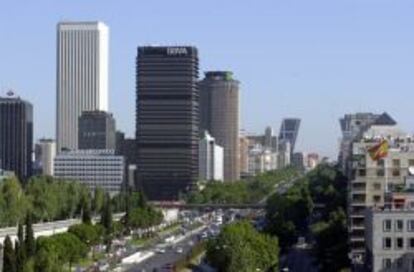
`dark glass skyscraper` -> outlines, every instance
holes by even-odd
[[[279,140],[289,142],[291,147],[291,153],[292,155],[295,149],[295,146],[299,131],[301,119],[291,118],[285,118],[287,119],[283,119],[279,134]]]
[[[197,87],[198,73],[198,55],[196,47],[139,47],[138,51],[136,75],[137,92],[136,125],[137,155],[137,178],[138,184],[144,191],[149,200],[177,200],[180,194],[192,189],[194,183],[198,178],[199,104],[199,92]]]
[[[20,180],[24,183],[32,174],[32,157],[33,135],[33,109],[32,104],[17,97],[0,97],[0,168],[6,170],[13,171]]]
[[[116,132],[115,121],[113,117],[110,113],[103,111],[84,111],[79,118],[78,125],[79,125],[78,132],[78,149],[106,149],[115,150],[116,146]]]

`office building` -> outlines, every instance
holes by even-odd
[[[240,137],[240,141],[239,145],[240,149],[240,163],[239,161],[240,168],[241,178],[247,177],[248,175],[248,168],[249,148],[249,141],[248,137],[243,135],[243,136]]]
[[[300,125],[300,119],[292,118],[285,118],[287,119],[283,119],[281,127],[279,133],[279,140],[289,142],[290,146],[291,154],[293,154],[295,150],[295,147],[299,131]]]
[[[240,177],[240,167],[239,162],[240,158],[239,137],[239,82],[234,79],[231,72],[217,71],[205,72],[205,78],[199,83],[200,89],[200,129],[208,131],[215,139],[218,145],[224,147],[224,181],[237,181]]]
[[[199,179],[209,181],[223,181],[223,148],[215,143],[215,139],[208,134],[208,132],[204,132],[204,137],[200,140],[199,147]]]
[[[278,153],[274,152],[270,149],[266,148],[259,144],[255,144],[254,147],[249,148],[248,166],[248,170],[249,176],[253,176],[269,171],[276,170],[278,167]]]
[[[116,146],[116,130],[115,121],[111,113],[109,113],[102,111],[84,111],[79,118],[78,125],[79,123],[78,132],[78,149],[100,149],[115,150]]]
[[[290,141],[284,140],[280,140],[278,143],[278,153],[277,151],[278,157],[277,161],[278,165],[278,169],[281,169],[291,165],[291,161],[292,153],[291,148]]]
[[[124,157],[125,163],[126,183],[129,188],[137,188],[136,179],[136,172],[137,168],[136,161],[137,153],[136,144],[136,140],[133,138],[125,138],[125,134],[120,131],[116,131],[116,145],[115,154]]]
[[[310,153],[307,155],[306,162],[306,169],[308,170],[312,170],[316,168],[320,162],[320,159],[319,154],[315,153]]]
[[[390,202],[386,203],[384,207],[373,207],[365,209],[365,222],[366,256],[365,271],[379,272],[390,271],[400,272],[401,271],[414,271],[414,196],[412,192],[408,192],[392,193],[390,197]]]
[[[182,46],[174,47],[154,46],[138,47],[137,67],[136,71],[137,75],[136,135],[137,147],[137,174],[138,186],[142,188],[148,199],[153,200],[177,200],[181,194],[192,190],[198,178],[198,148],[200,135],[199,130],[199,93],[197,84],[198,78],[198,53],[195,47]]]
[[[35,148],[35,163],[40,170],[38,174],[53,176],[54,174],[54,159],[56,155],[56,144],[54,140],[50,139],[40,139],[36,145]]]
[[[349,164],[352,163],[352,146],[353,142],[360,140],[366,130],[378,119],[380,115],[371,113],[356,113],[354,114],[347,114],[339,120],[341,129],[342,137],[340,143],[340,147],[339,151],[338,162],[342,169],[345,175],[350,176],[352,171],[352,165]]]
[[[14,172],[21,182],[26,182],[32,174],[32,159],[33,137],[33,109],[32,104],[18,97],[15,97],[13,93],[9,92],[8,97],[0,97],[0,168],[5,170]]]
[[[379,207],[384,206],[386,194],[404,185],[409,168],[414,166],[414,138],[408,137],[406,133],[398,129],[394,120],[387,115],[381,115],[362,135],[359,140],[352,143],[351,161],[348,165],[352,165],[352,174],[348,184],[348,216],[349,242],[352,260],[357,263],[360,262],[365,262],[365,220],[364,209],[371,207]],[[367,150],[380,143],[383,139],[387,139],[389,146],[388,156],[378,161],[373,161]]]
[[[109,32],[107,26],[101,22],[60,22],[57,27],[57,101],[56,105],[57,115],[56,131],[57,151],[59,152],[63,149],[77,150],[78,146],[78,120],[83,111],[91,111],[96,110],[107,111],[108,107],[108,50]]]
[[[124,163],[124,157],[115,155],[114,150],[79,150],[75,151],[63,151],[56,156],[54,162],[55,177],[70,180],[77,181],[88,187],[92,192],[95,188],[100,187],[107,192],[113,195],[121,191],[123,185],[125,168]]]
[[[306,168],[306,154],[302,152],[296,152],[292,154],[291,160],[291,164],[297,169],[302,172],[304,172]]]

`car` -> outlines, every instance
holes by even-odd
[[[156,253],[163,254],[167,251],[163,248],[157,248],[156,251]]]
[[[176,251],[176,253],[182,254],[183,252],[183,248],[179,247],[177,247],[175,251]]]

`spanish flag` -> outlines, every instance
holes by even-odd
[[[373,161],[377,161],[388,156],[389,145],[387,140],[382,140],[380,143],[368,149],[370,156]]]

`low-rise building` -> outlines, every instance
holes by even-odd
[[[93,191],[96,187],[100,187],[107,192],[114,194],[120,192],[121,189],[124,183],[124,173],[125,169],[123,156],[115,155],[114,150],[79,150],[75,151],[66,151],[62,152],[56,156],[54,165],[55,171],[55,177],[64,179],[77,181],[85,185]]]
[[[414,271],[414,209],[408,207],[402,208],[389,207],[380,209],[373,207],[366,210],[365,218],[366,242],[366,252],[365,263],[367,271],[378,272],[389,272]]]

